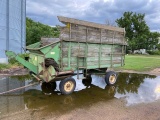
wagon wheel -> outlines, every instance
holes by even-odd
[[[83,85],[88,87],[89,86],[90,86],[92,82],[92,79],[91,74],[89,77],[88,75],[86,79],[82,79],[82,81]]]
[[[41,86],[42,91],[45,93],[53,93],[56,88],[57,84],[56,86],[56,82],[52,82],[46,83],[48,82],[43,82]]]
[[[117,74],[115,72],[111,71],[110,71],[106,73],[105,77],[105,81],[107,84],[108,85],[114,85],[116,83],[117,79]]]
[[[61,93],[65,95],[70,94],[74,91],[76,86],[76,82],[74,78],[66,78],[60,82],[59,88],[61,92]]]
[[[61,71],[59,69],[59,67],[55,60],[51,58],[47,58],[46,60],[45,58],[45,67],[47,67],[47,68],[51,65],[54,67],[57,72]]]

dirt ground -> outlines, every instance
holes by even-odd
[[[96,104],[93,106],[88,106],[88,108],[82,109],[84,108],[79,108],[67,113],[61,114],[47,113],[43,113],[43,110],[26,110],[22,111],[12,114],[4,116],[1,117],[1,120],[91,120],[89,119],[96,120],[160,120],[160,113],[159,115],[160,107],[160,101],[157,101],[152,103],[144,104],[140,104],[126,107],[125,102],[123,99],[113,99],[107,102],[100,102]]]
[[[131,70],[125,70],[117,71],[117,72],[130,73],[134,73],[145,74],[154,75],[158,75],[156,76],[160,75],[160,68],[157,68],[149,71],[139,72]]]
[[[53,112],[46,113],[45,110],[45,108],[35,109],[28,109],[24,110],[11,114],[5,115],[1,115],[0,113],[0,120],[91,120],[89,119],[96,120],[143,120],[160,120],[160,113],[159,115],[160,109],[160,100],[150,103],[143,103],[135,105],[130,106],[126,106],[126,103],[125,98],[121,98],[121,99],[114,98],[114,99],[106,101],[107,102],[98,102],[91,106],[83,107],[75,109],[66,113],[57,113],[53,111]],[[138,73],[156,75],[160,75],[160,68],[153,69],[155,70],[144,72],[139,72]],[[13,75],[24,74],[28,72],[25,70],[17,73],[11,75]],[[118,72],[126,72],[133,73],[137,73],[137,72],[133,71],[129,71],[124,70]],[[1,74],[0,77],[8,76],[10,74]]]
[[[159,75],[160,75],[160,68],[156,68],[156,69],[150,71],[148,74]]]

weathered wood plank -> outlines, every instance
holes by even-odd
[[[42,37],[40,42],[41,42],[42,47],[43,46],[53,43],[59,42],[61,40],[58,38],[44,38]]]
[[[60,39],[68,41],[85,42],[86,42],[86,38],[88,43],[97,43],[114,44],[122,44],[126,45],[127,43],[125,41],[124,36],[124,32],[126,31],[122,30],[124,31],[116,31],[108,29],[92,27],[90,26],[83,26],[85,25],[71,23],[71,32],[69,32],[69,28],[68,27],[64,28],[65,27],[61,28]],[[70,39],[69,33],[71,33],[71,37]],[[88,34],[86,34],[86,32],[88,29]]]
[[[99,24],[91,22],[84,21],[71,18],[64,17],[60,16],[58,16],[59,21],[63,23],[72,23],[73,24],[86,26],[91,27],[103,29],[106,29],[114,31],[123,32],[126,30],[123,28],[116,27],[112,26],[108,26],[103,24]]]
[[[124,57],[124,53],[122,53],[122,46],[118,45],[114,45],[100,44],[95,44],[91,43],[93,44],[88,44],[87,57],[87,67],[90,68],[94,67],[98,68],[99,66],[102,67],[110,66],[112,60],[113,66],[121,66],[122,58],[123,55]],[[62,46],[63,62],[63,67],[67,67],[69,66],[75,68],[77,67],[77,61],[78,57],[76,56],[85,56],[86,43],[70,42],[62,42]],[[79,59],[79,66],[85,66],[85,63],[83,58]],[[71,44],[70,50],[71,48],[70,55],[70,62],[68,62],[68,54],[69,44]],[[99,52],[99,48],[101,45],[101,54]],[[112,54],[111,49],[113,46],[113,52]],[[101,58],[99,61],[99,55],[101,55]],[[70,65],[67,64],[70,63]],[[111,58],[112,55],[112,59]]]

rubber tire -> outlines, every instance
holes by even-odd
[[[114,71],[111,71],[107,72],[105,76],[105,80],[106,84],[110,86],[115,84],[117,80],[117,75]],[[110,82],[109,79],[111,75],[114,75],[116,78],[115,82],[113,83]]]
[[[83,76],[86,77],[86,70],[83,70]]]
[[[66,78],[60,82],[59,87],[61,93],[65,95],[71,94],[75,89],[76,85],[76,82],[74,78]],[[69,92],[65,91],[64,86],[66,82],[70,81],[74,84],[72,85],[74,85],[72,90]]]
[[[56,82],[52,82],[46,83],[48,82],[43,82],[41,86],[42,91],[45,93],[53,93],[56,88],[57,87]]]
[[[82,81],[83,85],[88,87],[89,86],[90,86],[92,82],[92,78],[93,77],[89,76],[85,79],[82,79]]]
[[[60,70],[58,65],[54,59],[50,58],[46,58],[45,61],[45,67],[47,68],[52,65],[58,73]]]

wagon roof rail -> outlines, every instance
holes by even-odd
[[[103,29],[106,29],[119,32],[123,32],[124,33],[125,32],[125,28],[116,27],[112,26],[109,26],[104,24],[100,24],[92,22],[85,21],[72,18],[65,17],[61,16],[57,16],[60,22],[64,23],[65,24],[70,23],[82,25],[92,27]]]

